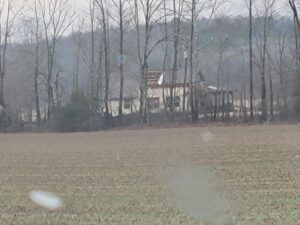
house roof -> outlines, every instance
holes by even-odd
[[[148,72],[147,81],[148,87],[152,88],[169,87],[172,83],[172,79],[173,71],[171,70],[166,70],[165,72],[162,70],[152,70]],[[184,73],[180,71],[176,71],[175,75],[174,86],[176,87],[183,86],[184,84]],[[159,85],[161,76],[163,76],[162,83],[160,84]],[[186,85],[188,86],[188,82]]]
[[[149,88],[159,88],[163,87],[167,88],[171,86],[172,80],[172,70],[166,70],[164,73],[163,70],[149,70],[147,77],[147,84]],[[130,73],[124,73],[124,99],[131,99],[138,98],[139,94],[139,89],[140,85],[139,78],[139,73],[135,72]],[[119,98],[120,80],[118,71],[111,74],[110,86],[109,99],[112,100],[118,100]],[[195,85],[195,88],[200,91],[207,93],[214,93],[217,91],[217,87],[211,85],[205,82],[201,82]],[[184,73],[181,71],[177,71],[175,75],[175,87],[182,87],[184,84]],[[159,80],[163,74],[163,81],[161,85],[159,85]],[[186,86],[189,87],[188,77]],[[222,91],[220,88],[218,92]]]
[[[125,73],[124,76],[124,99],[129,99],[138,98],[139,94],[139,88],[140,84],[139,79],[139,75],[136,71],[131,73]],[[149,70],[148,72],[147,79],[147,83],[149,88],[160,88],[162,86],[167,87],[171,84],[172,72],[171,70],[166,70],[164,74],[164,77],[163,82],[161,86],[158,83],[158,82],[160,78],[163,73],[163,70]],[[120,81],[120,76],[118,72],[111,73],[109,96],[110,101],[111,100],[115,100],[119,99]],[[177,74],[175,81],[175,86],[183,85],[184,82],[184,78],[179,71]]]

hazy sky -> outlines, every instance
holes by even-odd
[[[229,11],[230,10],[229,14],[238,14],[242,11],[241,10],[245,12],[246,10],[246,8],[244,0],[231,0],[231,3],[227,4],[226,9],[227,7]],[[87,4],[87,1],[81,0],[73,0],[76,4],[77,7],[80,8],[85,7],[83,6]]]
[[[228,2],[225,7],[224,7],[228,15],[234,15],[232,16],[242,15],[247,13],[247,8],[245,2],[245,0],[229,0],[229,4]],[[278,5],[280,8],[280,12],[284,14],[285,14],[289,11],[287,11],[287,7],[284,7],[285,0],[276,0],[278,1]],[[83,8],[86,3],[87,5],[87,1],[85,0],[73,0],[78,8]],[[260,0],[255,1],[258,2],[262,0]]]

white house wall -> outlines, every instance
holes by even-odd
[[[125,109],[124,106],[124,100],[123,103],[123,114],[126,115],[133,113],[137,113],[139,109],[139,99],[137,98],[132,100],[131,109]],[[109,107],[110,107],[110,111],[114,117],[117,116],[118,116],[119,104],[119,100],[110,100]]]
[[[155,113],[160,112],[164,110],[163,95],[163,88],[149,88],[148,91],[148,98],[159,98],[159,108],[149,110],[153,113]],[[132,100],[132,109],[124,109],[124,105],[123,107],[123,111],[124,115],[127,115],[131,113],[138,113],[139,111],[140,104],[139,99],[139,97]],[[183,87],[177,87],[179,88],[175,88],[175,96],[180,96],[180,107],[175,107],[175,111],[179,112],[182,111],[183,107],[183,94],[184,90]],[[112,116],[117,116],[118,114],[119,100],[115,99],[117,100],[111,100],[110,103],[110,110],[112,114]],[[169,94],[170,92],[170,88],[165,88],[164,91],[165,97],[170,96]],[[188,109],[188,99],[186,96],[186,109]],[[188,88],[186,88],[186,93],[188,92]]]

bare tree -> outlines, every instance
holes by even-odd
[[[95,24],[96,20],[95,15],[95,9],[94,0],[89,0],[89,17],[90,23],[91,41],[91,53],[90,51],[91,56],[89,76],[90,89],[90,93],[91,97],[94,97],[94,88],[95,70]]]
[[[194,110],[197,105],[195,106],[194,95],[193,82],[194,64],[193,58],[194,54],[194,35],[195,31],[196,15],[196,0],[192,0],[191,22],[190,41],[190,78],[189,82],[190,92],[190,106],[192,122],[198,120],[198,111]]]
[[[250,103],[250,119],[253,120],[254,120],[253,103],[253,43],[252,38],[253,34],[253,19],[252,10],[253,0],[249,0],[249,85]]]
[[[35,31],[35,59],[34,78],[34,84],[35,102],[35,106],[36,110],[37,118],[38,123],[42,122],[41,121],[40,104],[39,97],[39,89],[38,80],[40,73],[39,67],[40,61],[40,18],[38,10],[38,4],[37,0],[35,0],[34,3],[34,16],[36,28]]]
[[[166,0],[164,0],[163,6],[164,18],[164,31],[165,40],[163,44],[164,44],[164,51],[163,68],[163,75],[167,74],[166,73],[167,61],[168,61],[169,53],[169,37],[168,20],[168,12],[167,5],[168,1]],[[169,117],[168,108],[166,101],[165,94],[165,88],[163,85],[162,88],[163,101],[165,112],[167,117]]]
[[[119,100],[119,105],[118,109],[119,123],[123,125],[123,105],[124,85],[124,65],[125,61],[124,48],[124,44],[125,36],[129,28],[129,27],[131,20],[129,12],[129,6],[128,1],[116,0],[112,0],[112,2],[116,9],[118,16],[115,20],[113,15],[112,17],[114,20],[118,25],[119,29],[119,53],[118,60],[120,75],[120,79]]]
[[[184,115],[184,118],[186,118],[186,100],[187,84],[188,67],[188,41],[186,41],[186,45],[184,53],[184,80],[183,97],[183,111],[182,111]]]
[[[101,40],[99,45],[98,52],[98,61],[97,74],[97,78],[96,93],[97,99],[100,106],[100,111],[103,112],[103,89],[102,91],[103,83],[103,44]]]
[[[149,121],[148,114],[148,106],[147,102],[148,96],[147,77],[149,68],[148,61],[149,57],[154,50],[159,44],[165,40],[165,37],[163,37],[152,44],[150,39],[154,28],[156,27],[161,20],[161,18],[158,14],[163,4],[163,0],[134,0],[134,20],[136,28],[138,41],[138,58],[140,70],[140,117],[141,123],[146,123]],[[144,40],[141,42],[141,30],[140,18],[142,18],[144,23],[144,32],[143,36]],[[140,7],[143,8],[140,13]]]
[[[228,48],[229,41],[230,37],[226,36],[228,37],[221,38],[221,39],[217,45],[218,58],[217,69],[218,67],[217,78],[217,94],[215,99],[214,114],[214,118],[215,120],[218,112],[218,94],[221,93],[222,95],[222,118],[224,121],[225,105],[224,86],[224,67],[227,61],[228,62],[229,61],[231,57],[225,56],[224,56],[226,48]],[[221,22],[223,19],[224,18],[221,18]]]
[[[211,19],[217,10],[225,1],[223,0],[191,0],[190,5],[188,3],[188,7],[189,7],[191,12],[190,31],[190,49],[189,47],[190,69],[189,85],[190,91],[190,105],[191,117],[192,121],[197,121],[198,119],[198,102],[196,98],[195,100],[195,95],[193,85],[194,87],[194,78],[195,80],[194,74],[195,70],[194,65],[194,55],[195,53],[199,54],[199,50],[200,48],[197,49],[197,43],[195,43],[195,39],[201,40],[202,39],[197,36],[202,34],[198,33],[196,29],[196,25],[197,17],[202,14],[200,13],[207,12],[208,12],[209,17],[208,18],[206,26],[210,23]]]
[[[139,68],[139,73],[140,75],[139,82],[140,88],[139,86],[140,92],[139,100],[140,104],[139,111],[140,117],[140,121],[142,124],[143,120],[143,114],[144,96],[143,79],[142,65],[141,46],[141,40],[140,21],[140,15],[139,2],[138,0],[134,0],[132,9],[131,10],[134,20],[135,30],[136,28],[137,46],[137,57]]]
[[[84,11],[84,15],[86,19],[85,26],[89,28],[87,28],[88,34],[85,39],[82,43],[83,47],[82,49],[83,55],[83,60],[87,70],[88,78],[88,87],[87,91],[88,95],[92,98],[98,98],[97,81],[98,83],[98,75],[97,75],[99,67],[97,67],[97,56],[99,44],[97,43],[100,38],[100,34],[98,39],[96,35],[97,33],[97,29],[101,30],[100,26],[101,22],[100,15],[96,10],[97,6],[98,6],[95,0],[88,0],[87,7]]]
[[[173,0],[173,45],[174,49],[173,62],[173,66],[172,73],[170,91],[170,110],[172,114],[174,111],[174,99],[175,101],[174,94],[174,87],[176,79],[178,67],[177,69],[178,60],[179,42],[179,37],[181,29],[181,26],[183,15],[184,6],[185,0]]]
[[[100,10],[101,16],[101,24],[103,32],[103,38],[104,54],[104,58],[105,88],[105,94],[104,98],[105,110],[104,114],[105,116],[105,121],[108,122],[109,120],[109,95],[110,75],[110,70],[109,66],[110,62],[109,41],[109,25],[108,21],[109,13],[107,2],[104,0],[95,0],[95,1],[98,6]]]
[[[271,55],[270,51],[267,51],[268,59],[268,70],[269,86],[269,98],[270,114],[270,120],[273,120],[274,114],[274,99],[273,82],[273,73],[272,62]]]
[[[295,26],[295,31],[296,51],[297,59],[296,61],[298,66],[297,69],[297,74],[299,74],[299,68],[298,68],[300,64],[300,53],[299,55],[300,49],[299,51],[300,47],[299,41],[300,35],[300,21],[298,11],[297,4],[296,0],[288,0],[288,2],[290,6],[293,13],[293,17]]]
[[[6,72],[6,59],[7,55],[6,55],[9,42],[10,39],[13,32],[13,27],[16,21],[18,15],[20,14],[21,10],[16,10],[14,4],[14,0],[0,0],[0,107],[5,107],[4,91],[4,87]]]
[[[257,45],[260,61],[259,70],[260,68],[261,82],[261,86],[262,90],[261,95],[261,107],[262,113],[261,118],[263,121],[267,120],[268,113],[267,108],[267,98],[266,77],[266,64],[267,56],[268,40],[272,25],[274,21],[273,20],[273,16],[275,12],[275,6],[276,0],[263,0],[258,6],[258,13],[262,15],[263,25],[263,33],[262,38],[261,40],[257,40]]]
[[[73,72],[73,79],[72,90],[73,94],[78,94],[79,92],[79,76],[81,59],[82,43],[82,32],[84,24],[84,20],[81,20],[81,23],[80,21],[76,31],[73,31],[73,36],[74,42],[76,46]]]
[[[40,103],[39,88],[39,79],[41,74],[40,69],[42,63],[41,54],[42,56],[41,43],[41,39],[42,39],[40,31],[41,29],[40,19],[40,15],[38,11],[38,4],[37,0],[34,0],[28,4],[27,10],[26,10],[29,15],[23,16],[21,22],[22,20],[22,32],[25,38],[22,42],[24,45],[20,53],[24,52],[27,55],[32,57],[28,57],[30,63],[27,62],[27,65],[30,64],[30,71],[34,70],[32,74],[33,76],[33,81],[34,95],[32,105],[35,104],[36,119],[39,124],[41,121]],[[25,58],[23,61],[26,62]]]
[[[283,101],[284,108],[283,112],[284,118],[285,116],[286,118],[288,109],[287,108],[287,77],[286,79],[284,70],[287,71],[284,67],[288,66],[286,65],[284,66],[285,63],[284,60],[286,57],[286,51],[287,37],[286,33],[284,34],[282,34],[279,38],[277,50],[275,55],[276,59],[276,63],[275,67],[276,71],[279,76],[280,80],[280,87],[281,97]],[[290,66],[287,67],[290,68]]]
[[[227,30],[226,24],[230,20],[228,16],[220,15],[214,20],[214,24],[217,25],[217,32],[213,38],[214,51],[216,52],[217,61],[216,64],[217,69],[216,88],[216,94],[214,97],[214,109],[213,118],[216,119],[218,114],[219,109],[218,109],[221,104],[222,119],[225,120],[225,116],[229,119],[229,107],[227,107],[225,101],[227,96],[227,105],[229,102],[229,88],[230,84],[229,79],[229,74],[225,72],[226,66],[229,63],[235,58],[243,56],[245,50],[237,48],[234,44],[235,42],[235,33],[226,33],[226,28]],[[218,98],[221,94],[221,100]]]
[[[39,0],[39,11],[41,12],[42,16],[43,29],[45,36],[46,45],[47,51],[47,71],[45,75],[46,82],[47,88],[47,100],[48,104],[47,115],[49,121],[51,118],[51,114],[55,106],[54,96],[52,84],[53,80],[54,67],[55,61],[57,44],[61,38],[70,27],[72,25],[74,17],[74,11],[72,10],[71,1],[69,0]]]
[[[287,93],[287,85],[288,87],[287,78],[287,74],[289,74],[291,70],[292,66],[294,62],[294,55],[292,54],[288,54],[288,44],[289,46],[288,40],[289,30],[287,29],[279,32],[281,33],[277,34],[279,35],[278,40],[274,47],[275,49],[274,58],[275,59],[271,58],[276,74],[279,76],[280,84],[280,100],[282,100],[281,106],[284,108],[280,109],[281,112],[283,117],[286,118],[288,115]],[[292,57],[289,56],[292,55]]]
[[[300,117],[300,90],[299,86],[300,80],[300,22],[298,10],[298,5],[296,0],[288,0],[288,2],[293,13],[294,26],[295,36],[295,45],[296,65],[296,85],[295,89],[294,94],[296,98],[295,104],[295,108],[297,116]]]
[[[254,119],[254,96],[253,77],[253,4],[255,0],[245,0],[246,6],[248,7],[249,15],[249,35],[248,33],[249,41],[249,93],[250,111],[250,120],[253,121]]]

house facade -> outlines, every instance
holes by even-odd
[[[190,110],[190,90],[189,83],[179,72],[174,83],[171,82],[172,75],[172,71],[153,70],[148,72],[147,77],[147,96],[148,111],[151,113],[157,113],[165,111],[166,107],[169,110],[172,104],[171,94],[171,87],[173,88],[174,98],[173,102],[174,112],[186,112]],[[194,93],[194,106],[199,113],[200,114],[217,113],[226,110],[233,110],[234,102],[233,90],[223,89],[212,86],[203,81],[193,83],[192,89]],[[136,78],[136,82],[130,85],[124,90],[123,113],[125,115],[139,112],[140,104],[140,95],[139,84]],[[118,116],[119,98],[117,97],[115,98],[110,98],[110,109],[113,116]]]
[[[172,72],[170,71],[163,72],[162,70],[153,70],[148,72],[147,77],[147,86],[148,96],[147,100],[148,108],[149,112],[158,113],[166,109],[165,107],[169,108],[172,100],[170,96],[171,82],[170,83]],[[174,95],[174,111],[179,112],[183,111],[184,105],[186,110],[188,106],[188,99],[189,87],[188,83],[184,84],[184,80],[179,77],[173,85]],[[140,100],[139,83],[135,81],[135,85],[131,85],[131,90],[124,90],[125,93],[131,93],[131,95],[127,95],[124,97],[123,108],[123,113],[126,115],[132,113],[138,113],[140,105]],[[118,116],[119,98],[110,98],[110,109],[113,116]]]

